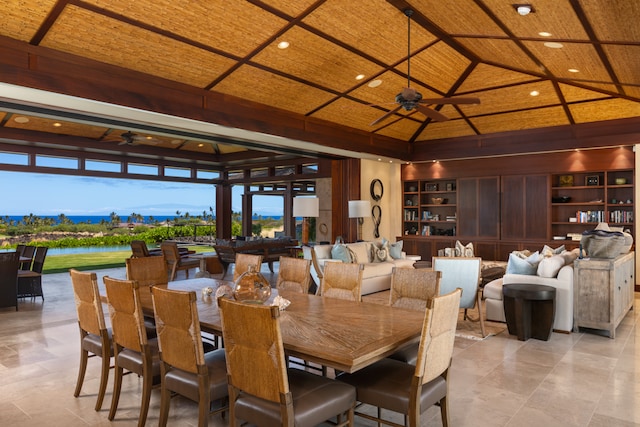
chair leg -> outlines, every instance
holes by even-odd
[[[177,265],[175,262],[172,266],[171,274],[170,277],[170,281],[174,281],[175,280]]]
[[[110,365],[110,349],[103,349],[101,368],[101,376],[98,396],[95,408],[96,412],[101,409],[105,394],[109,375]]]
[[[478,315],[481,327],[481,330],[483,338],[487,336],[485,328],[483,311],[482,308],[482,297],[481,292],[477,292],[477,300],[476,304],[478,309]]]
[[[116,365],[114,383],[114,388],[110,410],[108,418],[111,422],[115,417],[118,405],[120,394],[122,382],[123,372],[123,368]]]
[[[170,404],[170,391],[166,388],[164,382],[164,378],[161,387],[161,399],[159,421],[159,427],[166,427],[168,420],[168,416]]]
[[[146,420],[150,403],[151,392],[153,385],[153,374],[149,368],[148,372],[143,372],[143,383],[142,398],[139,419],[138,423],[138,427],[144,427]]]
[[[446,396],[440,400],[440,405],[441,415],[443,427],[448,427],[449,423],[448,406],[447,402],[447,398]]]
[[[78,397],[80,394],[82,388],[85,375],[86,371],[88,357],[88,353],[85,349],[81,349],[80,363],[79,368],[77,381],[76,386],[74,393],[74,397]]]

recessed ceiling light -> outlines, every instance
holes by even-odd
[[[558,48],[563,48],[563,44],[562,43],[554,42],[545,42],[544,45],[545,46],[549,48],[560,49]]]
[[[148,135],[149,136],[144,137],[148,140],[154,139],[153,138],[153,137]]]
[[[574,73],[578,73],[579,71],[580,70],[573,68],[568,69],[569,72]]]
[[[369,82],[368,85],[370,88],[374,88],[380,86],[382,84],[382,80],[378,79],[377,79]]]
[[[53,126],[56,127],[61,127],[62,125],[61,123],[57,122],[53,123]]]
[[[525,16],[531,13],[535,12],[532,5],[528,4],[514,4],[512,5],[519,15],[524,16]]]
[[[285,49],[289,47],[290,45],[290,43],[286,41],[282,41],[278,43],[277,47],[280,49]]]
[[[205,145],[203,143],[199,143],[198,146],[198,147],[202,147]]]
[[[539,91],[535,90],[530,92],[530,96],[537,96],[541,93]]]
[[[357,75],[355,79],[358,80],[362,80],[365,76],[364,74],[360,74],[358,75]]]
[[[29,117],[19,116],[14,118],[14,121],[18,123],[28,123],[29,121]]]
[[[539,32],[538,34],[542,37],[551,37],[552,35],[551,33],[547,32]]]

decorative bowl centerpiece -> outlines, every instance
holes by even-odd
[[[432,203],[435,204],[443,204],[445,201],[445,199],[441,197],[433,197],[432,199]]]
[[[615,184],[618,185],[623,185],[627,183],[627,182],[626,178],[616,178],[615,180]]]

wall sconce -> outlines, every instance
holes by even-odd
[[[301,243],[304,245],[308,245],[309,241],[309,226],[308,217],[319,217],[319,199],[316,197],[293,197],[293,217],[295,218],[302,217],[302,239]]]
[[[370,216],[371,212],[371,205],[370,201],[366,200],[352,200],[348,202],[348,214],[349,218],[358,218],[357,240],[360,241],[362,240],[362,227],[364,220],[364,218]]]

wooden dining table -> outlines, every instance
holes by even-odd
[[[290,305],[282,311],[280,316],[283,344],[288,355],[350,373],[354,372],[388,356],[400,348],[419,340],[425,313],[391,307],[374,303],[349,301],[306,294],[283,292],[279,295],[290,301]],[[196,291],[198,312],[201,328],[205,332],[222,335],[222,326],[215,293],[218,286],[233,284],[229,281],[210,279],[190,279],[171,282],[167,285],[159,285],[170,289]],[[153,315],[151,293],[142,288],[140,294],[142,308],[145,315]],[[203,295],[202,289],[207,282],[214,292],[209,296]],[[278,293],[274,288],[268,304]]]

